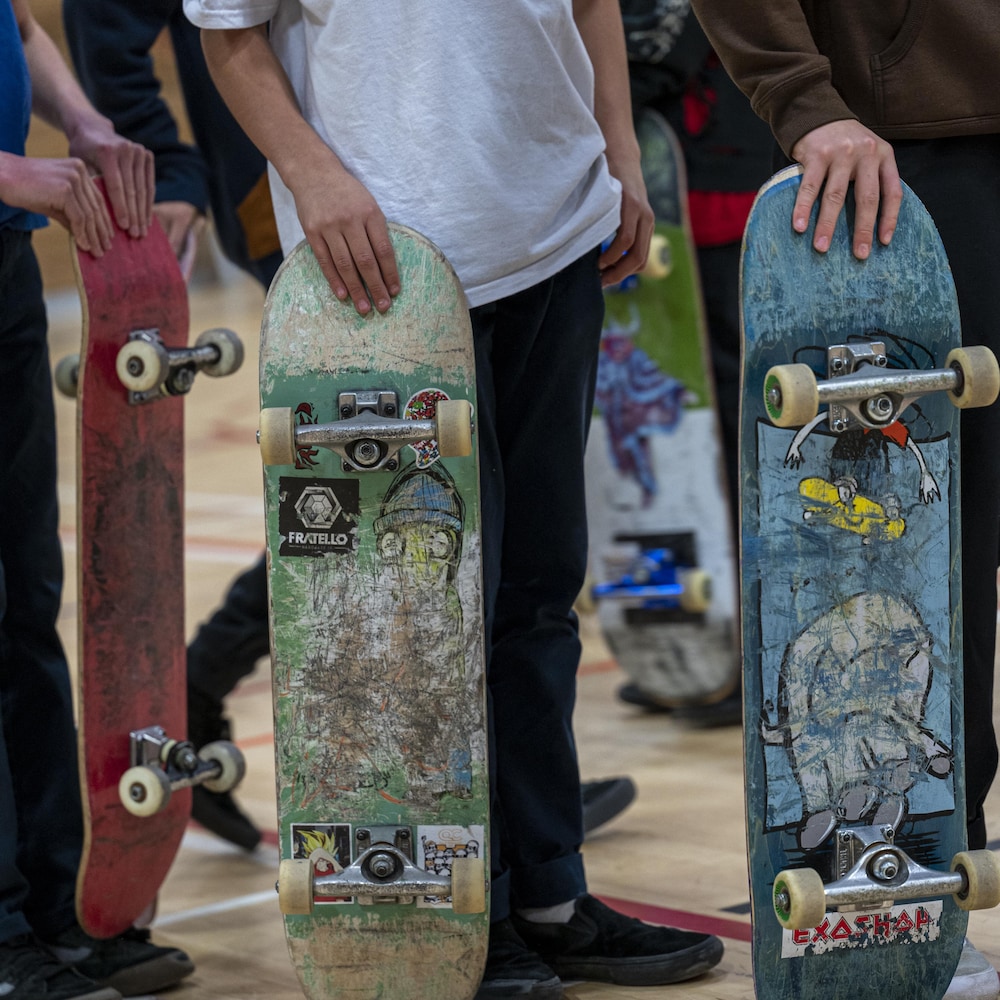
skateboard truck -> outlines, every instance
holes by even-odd
[[[355,898],[360,905],[388,904],[413,904],[418,898],[429,897],[443,901],[451,896],[454,911],[460,913],[480,913],[485,909],[485,864],[480,858],[453,858],[450,877],[419,868],[412,859],[412,833],[408,827],[392,826],[360,826],[354,833],[354,861],[340,872],[319,875],[314,872],[312,859],[286,859],[281,862],[277,887],[280,906],[284,914],[307,914],[312,912],[315,899],[334,899]]]
[[[135,405],[149,402],[161,396],[183,395],[190,391],[196,374],[199,370],[212,377],[221,377],[235,372],[242,364],[244,353],[242,342],[233,331],[223,328],[210,329],[201,334],[193,347],[168,348],[163,344],[158,328],[131,331],[116,358],[116,371],[122,384],[128,391],[129,403]],[[55,369],[56,386],[62,394],[72,398],[76,396],[79,380],[80,358],[77,353],[61,358]]]
[[[937,369],[889,369],[884,341],[832,345],[827,350],[827,379],[820,381],[810,367],[804,364],[776,365],[765,376],[764,395],[766,413],[778,427],[801,427],[815,420],[823,403],[829,406],[828,420],[830,429],[837,435],[855,427],[878,429],[894,423],[913,402],[929,393],[946,391],[956,407],[990,406],[1000,391],[1000,373],[995,356],[988,348],[976,346],[952,350],[947,356],[945,367]]]
[[[397,395],[393,390],[359,390],[338,394],[337,409],[340,419],[327,423],[296,426],[292,408],[266,408],[262,410],[258,437],[264,465],[285,465],[294,463],[298,449],[320,447],[331,450],[341,457],[344,472],[394,471],[399,467],[398,452],[406,445],[431,440],[437,441],[439,454],[445,458],[472,454],[472,404],[462,399],[437,401],[434,419],[409,420],[402,417]]]
[[[895,832],[890,825],[841,827],[836,831],[834,865],[838,878],[826,884],[814,868],[788,869],[778,873],[774,882],[773,903],[776,916],[783,927],[792,929],[816,927],[822,922],[828,910],[886,909],[898,901],[940,898],[952,894],[958,906],[966,910],[989,908],[1000,904],[1000,862],[991,851],[962,852],[954,856],[950,872],[933,870],[918,863],[894,843]]]
[[[641,550],[618,580],[594,585],[592,592],[594,599],[639,600],[649,607],[679,607],[691,613],[702,613],[710,606],[712,595],[712,583],[710,575],[703,570],[679,565],[672,550],[667,548]]]
[[[243,362],[243,344],[234,332],[224,328],[216,328],[201,333],[193,347],[165,348],[157,329],[138,330],[130,332],[128,342],[119,350],[116,360],[116,370],[120,380],[129,392],[129,402],[133,404],[145,403],[162,395],[183,395],[191,390],[196,373],[200,370],[213,377],[228,375],[237,370]]]
[[[235,745],[227,741],[215,741],[196,751],[192,743],[169,738],[161,726],[150,726],[130,732],[130,757],[132,766],[124,772],[119,783],[119,795],[122,803],[129,812],[138,816],[150,816],[165,808],[173,790],[202,784],[211,791],[221,792],[229,791],[239,783],[245,772],[244,756]]]

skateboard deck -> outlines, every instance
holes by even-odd
[[[898,229],[890,247],[875,246],[868,262],[858,262],[851,253],[853,194],[826,255],[811,250],[811,235],[795,235],[790,224],[801,171],[789,167],[762,187],[746,227],[742,259],[743,392],[741,414],[742,597],[746,799],[755,986],[758,997],[942,997],[957,966],[967,922],[966,908],[996,904],[1000,882],[991,854],[965,851],[959,506],[959,405],[983,405],[997,394],[996,359],[976,348],[952,355],[961,342],[958,307],[948,262],[932,221],[912,191],[905,189]]]
[[[471,328],[464,293],[442,253],[415,232],[393,225],[390,229],[404,288],[387,314],[362,317],[335,298],[305,242],[284,261],[266,299],[261,341],[261,450],[264,459],[280,855],[279,894],[290,955],[308,998],[369,997],[468,999],[478,990],[488,941],[488,800],[478,463],[471,431],[475,378]]]
[[[111,937],[127,929],[151,906],[177,852],[190,812],[190,792],[185,786],[171,792],[166,780],[166,761],[160,762],[161,738],[167,736],[174,757],[186,750],[186,670],[184,616],[183,478],[183,400],[155,388],[137,393],[125,387],[118,373],[119,357],[150,379],[150,368],[130,355],[130,338],[151,347],[154,360],[186,346],[189,322],[186,287],[166,237],[156,222],[143,240],[117,231],[111,249],[100,259],[73,247],[83,318],[81,352],[56,369],[61,390],[77,396],[77,520],[79,604],[78,747],[84,818],[84,846],[76,893],[79,924],[92,936]],[[120,782],[128,771],[152,761],[147,789],[144,770],[131,787],[131,803],[144,814],[136,815],[123,804]],[[202,762],[188,759],[185,776],[206,771]],[[187,387],[193,370],[188,367],[179,380]]]
[[[608,292],[598,371],[594,418],[586,458],[588,513],[593,590],[601,629],[619,665],[646,697],[670,707],[717,702],[732,690],[739,678],[736,616],[737,594],[735,554],[704,311],[688,217],[683,153],[673,132],[660,114],[645,108],[636,119],[645,181],[656,221],[651,258],[667,275],[651,269]]]

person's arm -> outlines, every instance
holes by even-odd
[[[203,49],[216,86],[240,125],[277,171],[293,195],[302,228],[333,291],[342,302],[350,298],[360,314],[368,313],[372,306],[384,313],[400,289],[400,280],[384,214],[369,191],[351,175],[302,114],[289,81],[269,43],[264,25],[242,29],[207,29],[202,31]]]
[[[100,113],[108,117],[119,134],[148,148],[154,155],[156,186],[154,211],[184,268],[190,269],[197,235],[203,226],[208,204],[207,167],[198,149],[181,141],[175,119],[161,95],[161,87],[154,71],[151,48],[169,22],[175,5],[169,0],[63,0],[63,21],[72,62],[86,95]]]
[[[33,17],[28,0],[11,0],[18,24],[32,82],[33,110],[44,120],[61,129],[68,139],[70,157],[82,160],[85,165],[104,176],[113,211],[119,226],[134,236],[141,236],[148,229],[153,199],[153,163],[151,154],[140,146],[116,135],[110,122],[96,111],[85,96],[52,40]],[[94,193],[74,185],[63,212],[55,203],[47,214],[72,228],[80,219],[79,211],[93,212]],[[108,219],[95,219],[89,235],[84,236],[89,249],[110,245],[111,230]]]
[[[621,219],[615,238],[601,257],[602,282],[607,286],[615,284],[645,266],[654,224],[653,213],[648,201],[640,164],[640,152],[633,125],[628,69],[623,24],[618,0],[574,0],[573,7],[575,21],[594,68],[595,80],[595,116],[604,134],[609,171],[622,185]]]
[[[820,199],[820,209],[812,241],[817,250],[827,250],[850,183],[855,182],[856,207],[853,250],[860,259],[868,256],[878,226],[878,239],[885,245],[891,240],[897,221],[902,192],[892,147],[858,120],[833,86],[830,61],[818,51],[798,0],[743,0],[737,5],[728,0],[691,0],[697,16],[730,75],[749,98],[755,111],[768,123],[785,153],[803,165],[803,179],[793,211],[793,228],[804,234],[814,203]]]

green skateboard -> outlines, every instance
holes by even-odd
[[[586,459],[588,513],[593,591],[602,632],[619,665],[646,699],[665,706],[707,705],[726,696],[738,683],[736,563],[708,336],[688,213],[683,153],[672,130],[660,114],[645,108],[636,119],[644,177],[656,220],[649,268],[606,294],[594,418]]]
[[[270,288],[262,323],[260,445],[264,460],[280,852],[279,896],[292,961],[309,998],[370,997],[468,999],[479,987],[488,936],[488,801],[478,465],[473,439],[475,379],[471,330],[465,298],[452,269],[434,246],[413,231],[391,226],[403,288],[388,314],[363,317],[335,298],[306,243],[289,255]]]

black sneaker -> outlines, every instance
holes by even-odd
[[[115,989],[101,986],[54,958],[52,954],[31,935],[23,935],[0,944],[0,996],[7,1000],[121,1000],[121,994]]]
[[[490,924],[490,930],[487,962],[483,978],[474,1000],[506,1000],[510,998],[522,998],[526,1000],[560,1000],[564,996],[561,982],[552,969],[527,947],[514,928],[510,918]]]
[[[126,996],[154,993],[174,985],[194,971],[194,965],[185,952],[175,948],[156,946],[149,942],[149,930],[133,928],[116,937],[104,940],[92,938],[78,927],[74,927],[47,944],[50,951],[61,961],[72,965],[79,973]]]
[[[261,839],[261,833],[250,818],[239,809],[231,792],[213,792],[202,786],[192,788],[192,816],[201,825],[214,834],[248,851],[255,850]],[[188,737],[197,750],[214,740],[231,740],[231,730],[228,720],[223,717],[221,703],[188,685]]]
[[[635,986],[665,985],[690,979],[705,973],[721,960],[724,945],[717,937],[648,924],[614,911],[589,894],[577,899],[573,917],[566,924],[547,924],[531,922],[514,916],[511,921],[527,946],[534,951],[564,980],[588,980]]]
[[[636,787],[628,776],[582,783],[581,790],[583,813],[583,824],[585,833],[590,833],[611,820],[631,804],[636,795]]]

